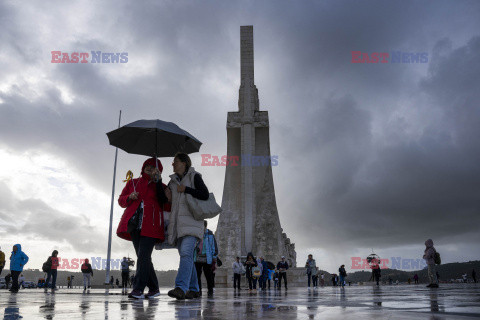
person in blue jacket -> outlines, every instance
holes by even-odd
[[[27,255],[21,250],[21,245],[16,243],[13,247],[13,250],[10,257],[10,267],[12,278],[12,288],[9,290],[13,293],[17,293],[19,289],[18,279],[20,274],[23,270],[23,266],[27,263],[29,259]]]
[[[261,290],[264,291],[266,290],[266,283],[268,279],[269,274],[268,265],[266,261],[265,262],[264,257],[260,257],[260,259],[262,266],[262,274],[259,279],[260,285]]]
[[[202,295],[201,275],[203,270],[207,281],[208,295],[212,295],[214,286],[214,276],[213,272],[217,257],[218,253],[218,249],[216,240],[214,235],[212,231],[207,228],[207,221],[204,220],[204,234],[203,238],[199,243],[194,253],[194,259],[198,282],[199,290],[199,295]]]

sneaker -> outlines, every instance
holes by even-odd
[[[185,299],[195,299],[200,297],[199,292],[194,291],[190,291],[189,289],[185,295]]]
[[[432,287],[433,284],[430,284],[426,286],[428,288]]]
[[[184,300],[185,298],[185,293],[181,288],[177,287],[175,289],[171,290],[168,292],[168,296],[173,297],[171,298],[176,298],[178,300]]]
[[[440,286],[437,284],[431,284],[431,286],[429,287],[433,288],[437,288]]]
[[[158,296],[160,296],[160,293],[158,289],[154,291],[149,291],[145,296],[145,298],[152,299]]]
[[[128,296],[129,298],[138,299],[144,299],[144,297],[143,293],[137,290],[133,290]]]

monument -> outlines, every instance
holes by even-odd
[[[226,168],[222,206],[223,211],[220,215],[216,233],[216,237],[221,257],[224,261],[226,267],[230,268],[236,256],[245,257],[250,252],[276,264],[284,255],[290,266],[296,267],[296,257],[295,246],[285,234],[281,226],[276,204],[272,171],[269,136],[269,126],[268,111],[259,111],[259,104],[258,91],[254,82],[254,55],[253,26],[240,26],[241,81],[237,112],[229,112],[227,119],[227,159],[238,159],[239,161],[230,162]]]

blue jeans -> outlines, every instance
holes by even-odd
[[[345,277],[341,275],[340,276],[340,285],[343,286],[345,285]]]
[[[199,291],[197,275],[196,270],[193,259],[194,257],[194,252],[198,239],[193,236],[185,236],[177,240],[178,249],[180,257],[180,264],[178,270],[177,276],[175,282],[175,287],[178,287],[184,291],[185,293],[190,290],[191,291],[198,292]]]
[[[48,271],[48,275],[45,284],[45,288],[48,288],[48,284],[51,278],[52,278],[52,288],[55,288],[56,286],[57,273],[57,269],[51,269],[49,273]]]

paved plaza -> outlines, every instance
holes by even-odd
[[[85,294],[79,289],[62,289],[53,294],[44,292],[40,289],[25,289],[16,294],[11,294],[7,291],[0,291],[0,304],[4,319],[191,319],[197,318],[206,319],[363,319],[367,318],[384,319],[467,319],[480,318],[480,286],[473,284],[446,284],[437,289],[429,289],[421,285],[403,285],[383,286],[379,288],[367,286],[353,286],[342,289],[338,287],[328,287],[311,290],[304,288],[293,288],[286,291],[270,291],[253,294],[243,290],[239,293],[234,293],[233,289],[217,289],[214,296],[210,298],[206,296],[195,300],[177,301],[167,296],[168,288],[162,288],[160,298],[151,300],[132,300],[121,294],[119,289],[104,290],[94,289]]]

